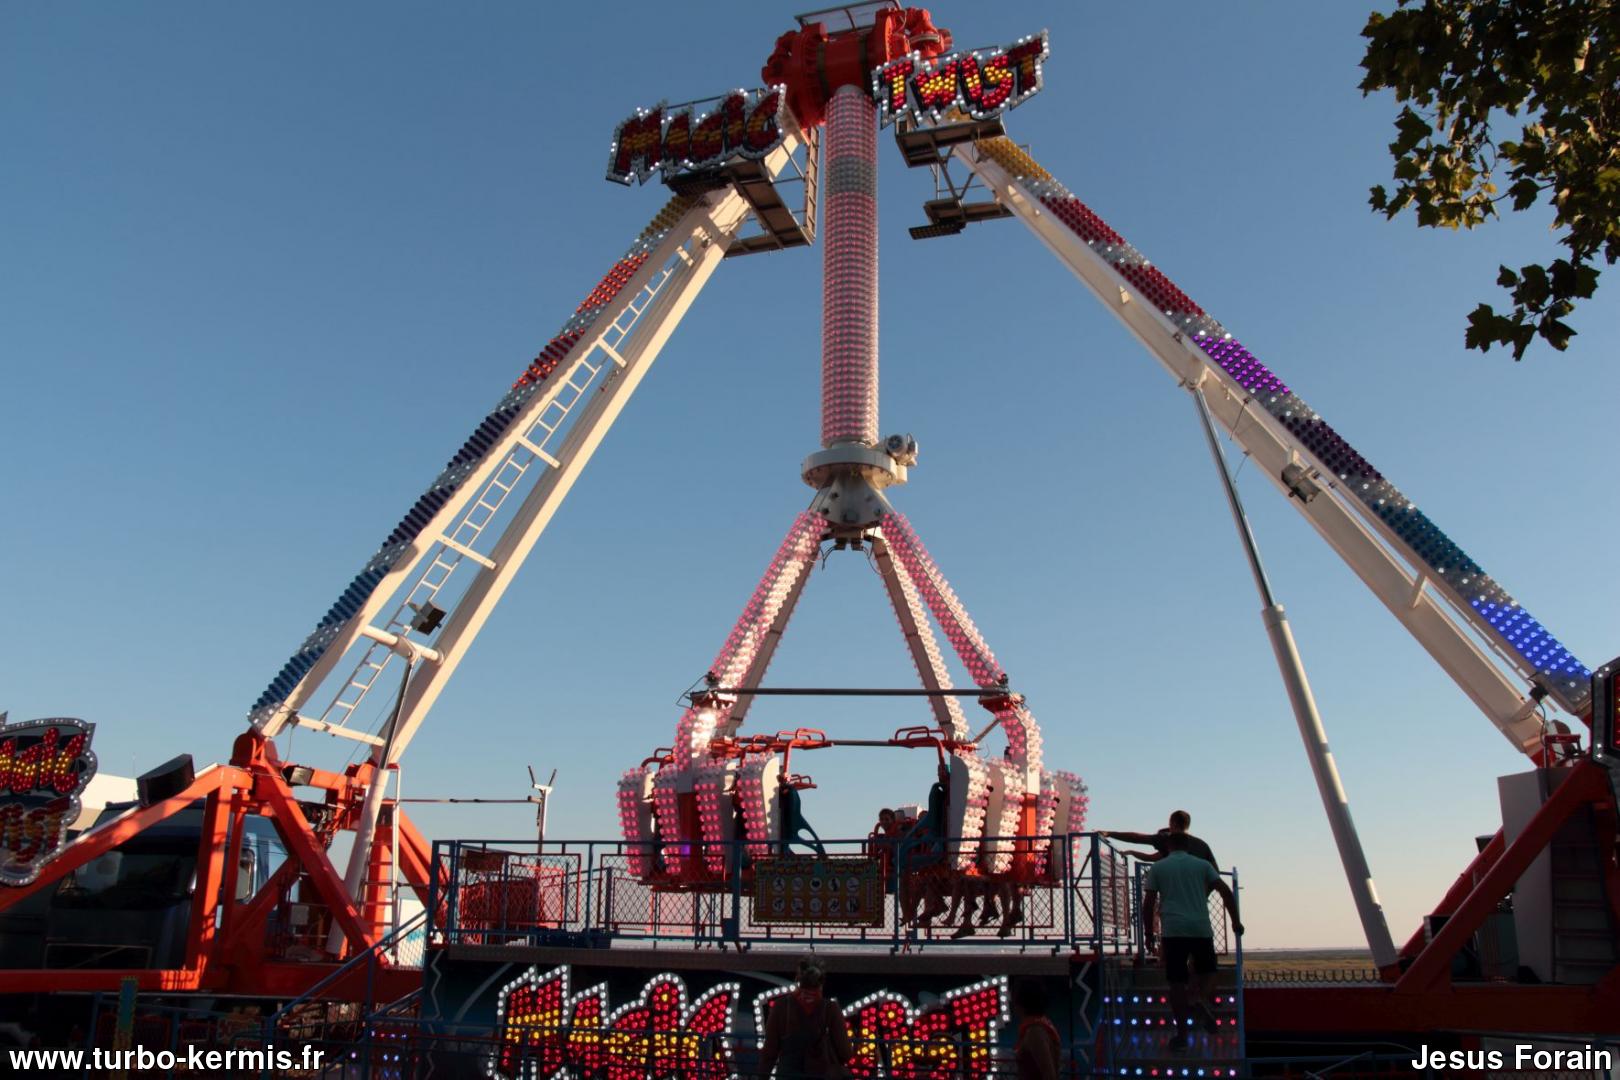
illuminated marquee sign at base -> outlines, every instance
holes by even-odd
[[[690,1004],[684,982],[672,973],[651,978],[637,1000],[610,1014],[607,987],[600,984],[576,995],[570,993],[570,970],[565,966],[543,973],[534,967],[502,990],[497,1005],[497,1049],[488,1063],[489,1076],[505,1078],[529,1077],[535,1080],[604,1075],[610,1080],[655,1080],[666,1077],[724,1080],[733,1076],[731,1037],[740,985],[721,983]]]
[[[0,885],[19,887],[32,883],[63,845],[68,830],[81,811],[80,796],[98,767],[90,747],[94,726],[78,719],[52,718],[8,725],[0,713]]]
[[[487,1075],[505,1080],[551,1080],[603,1076],[608,1080],[738,1080],[734,1024],[742,987],[733,981],[718,984],[691,1002],[683,979],[669,972],[652,977],[635,1000],[611,1012],[605,984],[572,994],[568,966],[544,971],[534,967],[502,989],[497,1002],[496,1044],[487,1064]],[[847,1066],[856,1080],[892,1077],[902,1080],[982,1080],[989,1076],[998,1033],[1008,1021],[1009,996],[1005,977],[996,977],[949,991],[929,1007],[918,1009],[900,994],[881,990],[843,1008],[855,1054]],[[753,1001],[755,1031],[762,1034],[772,1003],[798,989],[790,985],[760,993]]]

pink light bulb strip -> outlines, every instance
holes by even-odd
[[[617,788],[617,802],[622,834],[627,843],[626,850],[629,871],[634,877],[645,878],[651,874],[652,864],[650,848],[643,846],[654,838],[643,831],[641,806],[645,795],[647,771],[645,766],[638,766],[624,772]]]
[[[824,137],[824,167],[822,181],[825,203],[823,251],[822,445],[853,442],[876,446],[878,433],[878,281],[876,108],[862,89],[851,85],[837,89],[828,104]]]
[[[698,771],[695,788],[703,846],[703,859],[705,867],[713,874],[721,875],[725,873],[729,852],[727,841],[731,839],[728,819],[734,820],[735,809],[731,794],[727,789],[728,774],[732,765],[728,762],[705,766]]]
[[[884,518],[881,530],[903,572],[939,623],[947,639],[977,685],[988,688],[1000,686],[1005,673],[961,602],[931,557],[909,521],[902,513],[896,511]],[[1029,770],[1039,770],[1042,758],[1042,743],[1037,722],[1027,707],[1020,703],[995,713],[1002,724],[1008,743],[1008,758]]]
[[[775,759],[772,755],[760,754],[746,757],[738,769],[738,801],[741,807],[744,829],[749,854],[757,858],[768,857],[772,851],[771,809],[765,789],[765,775],[767,769]]]
[[[917,589],[910,576],[902,570],[897,579],[908,610],[911,623],[916,626],[918,636],[930,670],[924,672],[921,662],[914,656],[914,664],[926,685],[930,673],[942,689],[953,689],[953,683],[927,613]],[[950,718],[947,732],[953,739],[966,740],[972,735],[957,697],[945,697],[942,702]],[[901,619],[900,611],[896,611],[897,620]]]
[[[806,511],[799,514],[772,559],[710,670],[719,678],[722,686],[735,686],[751,666],[773,622],[798,579],[813,564],[826,524],[815,514]]]
[[[1003,759],[995,759],[990,762],[988,770],[992,783],[999,786],[1002,794],[997,821],[985,821],[984,834],[991,837],[1013,837],[1019,835],[1022,800],[1025,791],[1024,770],[1019,764]],[[1015,846],[1010,840],[987,840],[981,846],[981,857],[985,870],[995,874],[1003,874],[1010,870]]]
[[[692,838],[684,837],[680,825],[679,797],[676,774],[667,768],[656,774],[653,787],[653,798],[659,833],[664,842],[662,853],[666,869],[673,875],[679,876],[685,870],[685,860]]]
[[[1039,771],[1043,758],[1043,742],[1038,725],[1031,711],[1021,702],[1010,708],[999,710],[994,715],[999,719],[1007,741],[1007,754],[1009,759],[1031,770]]]
[[[881,530],[899,562],[940,624],[948,640],[976,683],[982,687],[996,687],[1004,676],[1004,672],[963,605],[937,567],[909,521],[902,513],[896,511],[884,518]]]
[[[967,871],[977,860],[979,852],[979,839],[985,832],[986,812],[990,796],[991,772],[988,764],[976,755],[969,754],[959,757],[968,771],[967,791],[960,830],[961,841],[953,859],[955,870]]]
[[[799,515],[774,555],[709,670],[723,688],[737,686],[750,676],[757,680],[764,671],[751,671],[771,627],[799,579],[812,568],[826,526],[819,517],[807,511]],[[728,707],[694,706],[686,709],[678,722],[674,747],[676,768],[690,768],[706,759],[711,739],[730,714]]]
[[[1036,804],[1035,842],[1034,847],[1036,874],[1044,874],[1049,864],[1050,847],[1059,799],[1059,794],[1056,788],[1057,778],[1051,773],[1043,771]]]

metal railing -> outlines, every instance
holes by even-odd
[[[299,996],[283,1004],[264,1020],[261,1035],[266,1045],[307,1044],[335,1037],[352,1037],[360,1032],[376,1000],[375,981],[378,970],[384,967],[420,967],[426,942],[427,910],[422,910],[368,948],[357,953]],[[352,980],[363,976],[366,990],[360,1000],[329,1001],[331,989],[344,980]]]
[[[482,945],[540,943],[603,947],[681,942],[701,947],[836,944],[888,945],[892,950],[960,946],[1140,954],[1140,883],[1123,852],[1093,832],[1050,838],[1022,836],[980,838],[979,851],[1002,849],[1012,854],[1010,871],[993,875],[953,869],[961,840],[953,838],[924,841],[834,840],[821,842],[824,857],[875,860],[883,869],[880,902],[862,909],[860,920],[805,910],[801,919],[760,910],[755,869],[761,860],[783,854],[746,843],[664,845],[618,841],[453,840],[436,842],[427,938],[430,944]],[[1216,946],[1225,953],[1230,940],[1221,911]],[[790,854],[808,854],[796,844]]]

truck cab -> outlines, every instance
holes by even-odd
[[[0,913],[0,969],[157,969],[183,966],[203,820],[203,805],[202,800],[65,876],[55,885]],[[235,902],[246,902],[288,857],[269,818],[247,817],[240,856],[232,888]],[[98,827],[127,811],[132,804],[114,803],[102,808],[90,828]]]

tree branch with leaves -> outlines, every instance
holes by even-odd
[[[1561,352],[1576,332],[1563,320],[1596,291],[1601,262],[1613,265],[1620,252],[1620,0],[1398,0],[1396,12],[1372,14],[1361,34],[1368,42],[1363,61],[1363,94],[1392,89],[1402,107],[1395,123],[1393,193],[1381,185],[1371,188],[1370,206],[1391,220],[1410,207],[1421,227],[1473,228],[1497,216],[1504,203],[1514,212],[1548,204],[1553,210],[1552,230],[1568,254],[1544,264],[1500,268],[1497,283],[1508,291],[1513,306],[1505,315],[1481,302],[1468,317],[1466,347],[1487,351],[1495,344],[1510,346],[1517,361],[1537,336]]]

